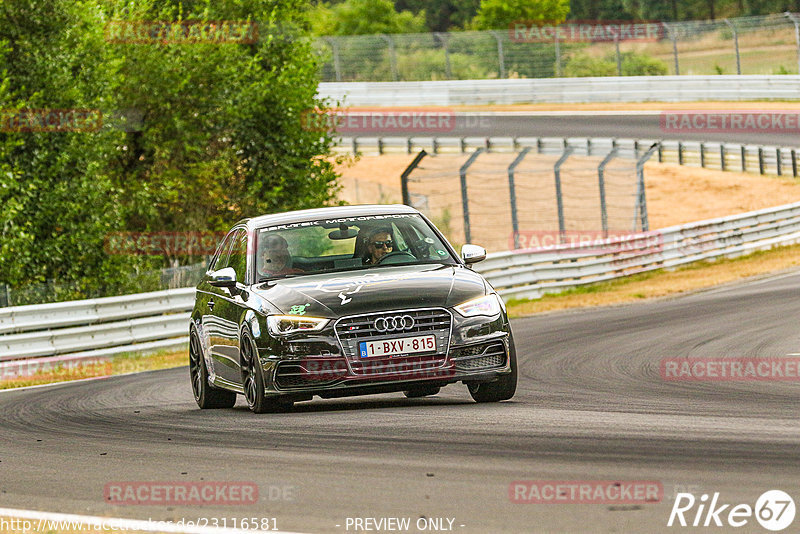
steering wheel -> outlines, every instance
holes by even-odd
[[[418,259],[412,254],[406,251],[394,251],[385,255],[378,261],[376,265],[385,264],[389,265],[392,264],[400,264],[413,262]]]

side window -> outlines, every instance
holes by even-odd
[[[228,266],[229,262],[229,256],[231,247],[233,240],[234,232],[229,232],[220,246],[217,253],[211,263],[208,270],[211,271],[215,271]]]
[[[234,243],[230,255],[229,266],[234,268],[236,272],[236,278],[237,282],[244,283],[245,281],[247,258],[247,231],[243,229],[239,229],[234,238]]]

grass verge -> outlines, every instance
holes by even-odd
[[[28,386],[90,378],[96,378],[145,371],[178,367],[187,365],[188,359],[188,351],[169,352],[168,350],[144,355],[138,354],[122,354],[109,358],[98,358],[91,361],[55,364],[43,364],[34,360],[21,361],[16,367],[0,370],[0,390]]]
[[[764,251],[759,251],[737,258],[698,262],[672,270],[662,269],[615,280],[593,284],[530,300],[510,300],[507,304],[509,314],[513,319],[538,313],[594,306],[609,306],[680,294],[703,289],[800,266],[800,245],[792,245]]]

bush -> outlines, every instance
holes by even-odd
[[[564,77],[618,76],[618,72],[615,54],[609,54],[601,58],[592,56],[583,51],[575,53],[568,59],[564,68]],[[662,61],[647,55],[633,52],[626,52],[621,54],[621,72],[623,76],[647,76],[664,75],[668,73],[668,66]]]

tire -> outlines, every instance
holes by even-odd
[[[242,332],[240,348],[241,352],[241,362],[242,382],[245,396],[250,410],[254,413],[261,414],[288,410],[293,406],[293,402],[266,396],[265,391],[265,384],[262,368],[256,356],[257,352],[251,336],[247,330]]]
[[[435,386],[420,386],[409,389],[403,392],[406,398],[418,398],[428,396],[436,395],[441,389],[441,387]]]
[[[200,342],[196,332],[192,331],[190,338],[189,357],[190,377],[195,400],[201,409],[212,409],[231,408],[235,405],[237,397],[236,393],[216,388],[209,384],[208,379],[208,371],[202,353]]]
[[[468,388],[471,396],[477,403],[492,402],[497,402],[510,399],[514,396],[516,389],[518,374],[516,353],[513,338],[511,338],[509,345],[510,364],[511,372],[500,376],[497,380],[491,382],[468,384]]]

